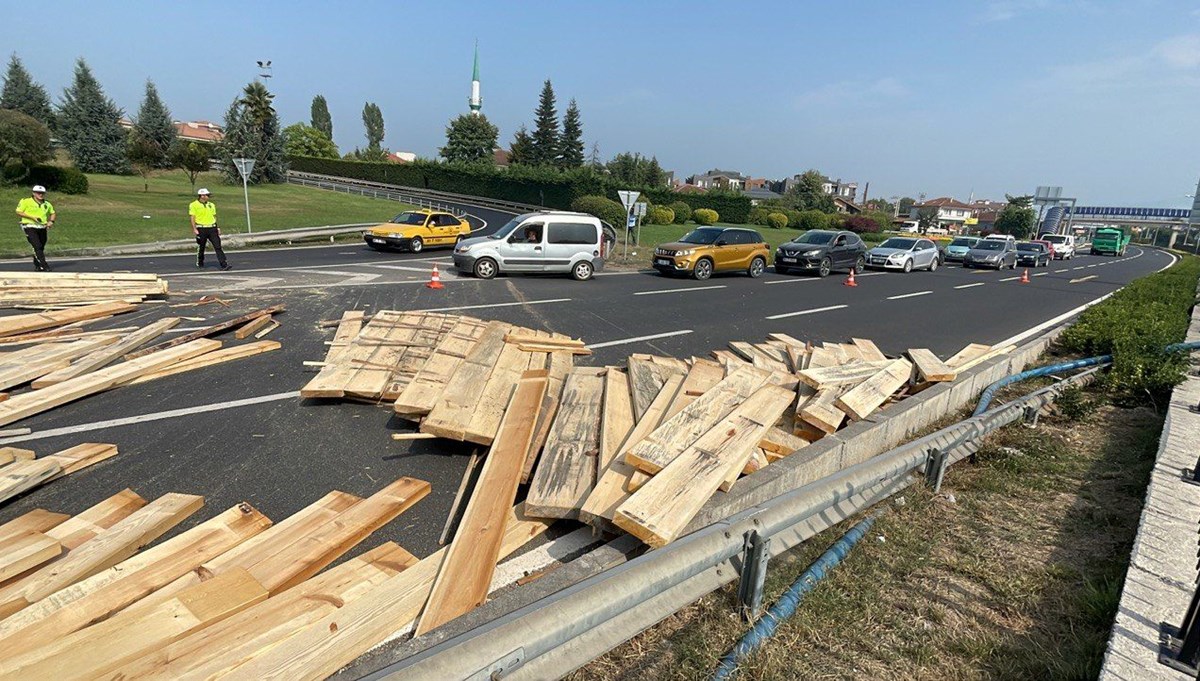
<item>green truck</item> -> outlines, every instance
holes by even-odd
[[[1124,256],[1131,237],[1129,229],[1125,227],[1105,227],[1096,230],[1093,236],[1090,253],[1094,255],[1105,255]]]

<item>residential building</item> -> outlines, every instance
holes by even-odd
[[[915,204],[910,211],[910,219],[915,220],[919,218],[919,213],[922,208],[937,208],[938,227],[946,229],[951,233],[958,233],[962,232],[968,220],[975,217],[976,211],[972,206],[949,197],[940,197]]]
[[[387,161],[394,163],[411,163],[417,159],[416,153],[412,152],[396,151],[398,152],[389,152],[387,156]]]
[[[748,191],[754,189],[762,189],[767,188],[768,181],[764,178],[747,178],[744,183],[743,190]]]
[[[742,191],[747,178],[737,171],[726,171],[718,169],[713,169],[703,174],[698,174],[689,179],[689,183],[706,190]]]
[[[856,215],[863,212],[863,207],[851,200],[834,194],[833,199],[835,208],[837,212],[852,215]]]
[[[836,180],[829,180],[827,177],[822,184],[822,190],[827,194],[844,199],[852,203],[856,201],[858,187],[857,183],[849,182],[843,182],[840,178]]]
[[[760,186],[741,192],[751,200],[751,205],[755,206],[759,205],[764,201],[781,199],[782,195]]]
[[[493,161],[494,165],[501,168],[507,168],[510,164],[510,152],[501,148],[495,148],[493,151]]]
[[[198,142],[208,144],[215,144],[223,141],[224,135],[222,126],[206,121],[173,121],[177,136],[181,140],[188,142]],[[118,122],[124,129],[132,129],[133,125],[132,120],[122,117]]]

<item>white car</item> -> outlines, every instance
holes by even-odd
[[[866,266],[872,268],[897,269],[907,272],[917,269],[927,269],[934,272],[940,264],[939,252],[934,242],[928,239],[909,237],[891,237],[866,253]]]
[[[1038,237],[1039,240],[1046,241],[1052,245],[1053,253],[1053,258],[1063,260],[1073,258],[1077,249],[1076,237],[1073,235],[1043,234]]]

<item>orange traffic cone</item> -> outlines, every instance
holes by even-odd
[[[440,280],[440,274],[437,265],[434,264],[430,280],[426,285],[427,288],[434,289],[442,289],[443,286]]]
[[[1024,270],[1020,280],[1020,284],[1021,283],[1025,284],[1030,283],[1029,272],[1028,268],[1024,269]]]
[[[848,279],[844,281],[844,285],[850,287],[856,287],[857,285],[855,278],[855,273],[854,269],[850,269]]]

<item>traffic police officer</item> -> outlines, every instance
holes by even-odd
[[[203,268],[206,248],[206,243],[211,242],[222,270],[231,270],[221,246],[219,227],[217,223],[217,209],[215,203],[210,200],[210,193],[208,189],[202,187],[198,192],[197,200],[193,201],[189,206],[189,213],[192,229],[198,245],[197,260],[197,268]]]
[[[20,226],[34,250],[33,260],[36,271],[49,271],[49,267],[45,259],[44,248],[47,242],[48,229],[54,225],[55,217],[55,211],[51,203],[45,199],[46,190],[44,186],[34,185],[31,191],[32,196],[20,200],[15,211],[20,220]]]

